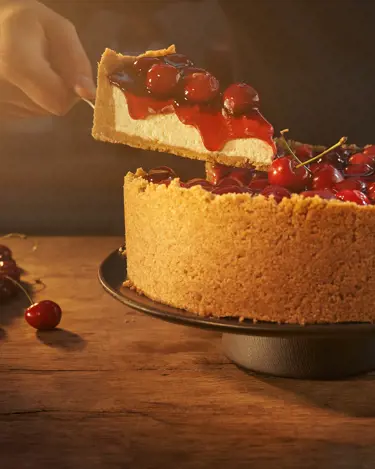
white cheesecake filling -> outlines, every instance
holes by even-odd
[[[172,147],[177,147],[203,154],[224,155],[228,157],[242,157],[247,159],[255,164],[262,165],[267,165],[271,164],[273,155],[273,148],[266,142],[256,138],[241,138],[228,141],[220,151],[214,152],[209,151],[204,145],[199,131],[193,126],[183,124],[179,119],[175,113],[151,115],[144,119],[136,120],[130,117],[126,98],[123,92],[119,88],[112,86],[115,109],[115,119],[116,131],[148,140]]]

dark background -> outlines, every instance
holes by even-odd
[[[163,2],[155,1],[76,1],[50,1],[44,2],[74,21],[94,66],[105,46],[124,52],[136,53],[152,47],[163,47],[175,42],[179,51],[190,56],[200,65],[208,68],[223,80],[245,80],[258,89],[261,97],[263,114],[272,122],[277,132],[283,128],[290,128],[291,137],[307,142],[329,144],[346,134],[352,142],[363,144],[373,142],[373,112],[375,105],[374,81],[375,71],[374,48],[375,0],[231,0],[213,1],[207,0]],[[202,174],[203,167],[201,163],[168,155],[147,153],[125,147],[95,142],[91,139],[92,111],[83,102],[64,118],[35,119],[21,122],[2,120],[0,134],[0,157],[2,180],[0,187],[0,232],[119,234],[123,232],[122,207],[122,188],[123,174],[140,166],[147,168],[165,164],[173,167],[185,178]]]

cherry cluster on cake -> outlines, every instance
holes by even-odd
[[[62,312],[60,306],[55,302],[48,300],[43,300],[37,303],[34,303],[26,290],[21,283],[21,276],[22,270],[17,264],[13,257],[11,249],[4,245],[0,245],[0,305],[5,302],[16,296],[18,292],[22,291],[26,295],[31,305],[25,309],[25,319],[29,325],[38,330],[50,330],[55,328],[61,322]]]
[[[304,197],[312,197],[317,196],[326,200],[334,199],[353,202],[359,205],[368,205],[375,204],[375,145],[371,145],[361,149],[341,145],[329,151],[317,151],[312,145],[298,144],[293,149],[291,155],[284,147],[280,147],[277,155],[268,172],[263,172],[247,168],[234,168],[218,164],[212,165],[208,171],[208,180],[197,178],[184,182],[180,182],[181,187],[188,188],[198,185],[213,194],[219,195],[227,193],[247,193],[251,195],[261,194],[266,197],[273,197],[277,203],[285,197],[290,198],[294,192]],[[165,167],[151,169],[145,177],[149,182],[168,185],[177,176],[171,168]]]
[[[160,114],[175,113],[183,124],[191,125],[199,130],[205,147],[211,151],[219,151],[224,147],[225,143],[232,139],[252,136],[272,144],[273,127],[259,112],[259,96],[256,90],[246,83],[234,83],[228,86],[222,86],[217,78],[205,69],[196,67],[190,59],[184,55],[174,53],[166,55],[141,57],[132,62],[124,62],[121,67],[108,77],[111,84],[122,90],[125,95],[130,116],[134,119],[144,119],[151,115]]]

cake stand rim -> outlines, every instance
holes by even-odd
[[[367,323],[346,323],[301,325],[297,324],[284,324],[260,322],[240,321],[236,318],[217,318],[201,316],[171,307],[152,300],[133,291],[125,288],[121,289],[122,284],[126,277],[127,262],[122,247],[111,252],[100,264],[98,270],[98,279],[105,291],[121,303],[135,310],[164,321],[176,324],[231,334],[286,337],[291,336],[313,336],[317,338],[338,337],[368,334],[375,334],[375,324]]]

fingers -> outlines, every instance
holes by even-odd
[[[52,114],[63,115],[73,106],[76,100],[73,93],[55,70],[53,70],[46,56],[48,46],[43,27],[35,14],[21,14],[10,18],[2,24],[1,33],[0,67],[0,74],[29,97],[33,103]],[[60,43],[60,54],[64,49],[64,45]]]
[[[71,87],[80,97],[87,99],[95,99],[96,90],[93,78],[92,68],[89,60],[79,38],[75,27],[69,22],[58,17],[47,24],[46,32],[51,51],[50,60],[53,68],[70,88]]]

